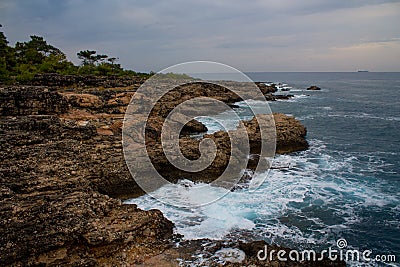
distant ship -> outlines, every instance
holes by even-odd
[[[358,72],[370,72],[367,70],[358,70]]]

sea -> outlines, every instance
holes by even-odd
[[[261,240],[295,249],[313,249],[318,251],[337,246],[336,241],[345,239],[347,249],[372,250],[372,255],[396,255],[396,262],[388,265],[399,266],[400,260],[400,73],[357,72],[351,73],[298,73],[257,72],[246,74],[254,81],[277,84],[281,94],[293,94],[292,99],[269,102],[271,111],[290,115],[301,121],[307,128],[307,139],[310,145],[309,150],[283,155],[277,155],[274,160],[275,166],[288,166],[288,168],[268,170],[265,174],[265,181],[256,191],[250,192],[246,187],[231,192],[221,199],[209,205],[199,207],[181,208],[162,203],[148,195],[126,201],[144,209],[158,209],[176,225],[175,232],[183,235],[185,239],[198,239]],[[242,119],[252,118],[249,109],[239,103],[234,110]],[[210,132],[216,132],[220,126],[211,120],[203,119]],[[218,115],[220,119],[228,121],[233,117],[230,111]],[[321,91],[310,91],[305,89],[312,85],[320,86]],[[208,189],[211,195],[216,188],[210,186]],[[358,266],[358,262],[347,262],[351,266]],[[251,104],[257,107],[257,100]],[[169,188],[160,188],[167,192]],[[379,263],[367,263],[372,266]],[[232,121],[233,127],[238,122]]]

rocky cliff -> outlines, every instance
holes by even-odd
[[[0,88],[1,139],[0,192],[0,265],[46,265],[92,266],[99,265],[107,266],[139,263],[160,253],[169,247],[173,226],[158,210],[144,211],[133,205],[124,205],[118,198],[131,197],[143,193],[131,177],[123,157],[121,138],[122,121],[126,108],[139,83],[131,84],[114,84],[109,88],[80,87],[73,90],[63,86],[76,83],[75,78],[67,77],[65,81],[42,82],[51,86],[13,86]],[[284,153],[307,148],[304,127],[294,119],[283,115],[275,115],[278,133],[278,152]],[[178,102],[194,92],[189,88],[166,99],[156,112],[160,116],[153,120],[154,140],[159,137],[159,126],[168,111]],[[206,130],[203,124],[193,121],[186,126],[181,138],[182,146],[189,156],[196,157],[198,141],[188,137],[187,134]],[[234,103],[238,98],[223,91],[216,96],[228,103]],[[215,172],[224,167],[228,153],[225,149],[218,164],[213,168]],[[226,137],[224,132],[211,136],[219,143],[226,144]],[[255,140],[257,139],[257,128],[251,120],[247,125]],[[158,162],[160,169],[169,169],[167,164],[161,158]],[[268,96],[274,88],[263,88]],[[196,93],[206,93],[210,88],[200,89]],[[153,153],[158,152],[155,143]],[[177,177],[170,176],[171,181]]]
[[[105,193],[111,182],[123,189],[124,181],[130,181],[129,177],[116,175],[123,164],[122,158],[118,152],[109,151],[106,146],[116,147],[112,140],[100,142],[94,126],[64,125],[56,115],[28,115],[22,116],[2,117],[0,132],[1,136],[0,207],[0,265],[35,265],[40,264],[81,266],[118,265],[122,262],[138,262],[146,256],[157,254],[165,248],[172,233],[173,224],[158,211],[141,211],[133,205],[123,205],[120,200],[111,198]],[[115,159],[110,153],[118,153]]]

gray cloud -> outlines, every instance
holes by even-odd
[[[44,36],[49,42],[65,51],[71,60],[77,61],[75,53],[83,49],[94,49],[120,58],[122,64],[126,67],[144,71],[152,70],[157,71],[170,65],[190,60],[211,60],[229,64],[246,71],[345,71],[372,66],[372,70],[389,71],[400,71],[400,63],[393,62],[393,58],[386,55],[396,53],[399,43],[400,6],[399,1],[357,0],[348,1],[326,0],[257,0],[253,1],[233,0],[213,0],[193,1],[177,0],[163,1],[121,0],[111,1],[67,0],[63,1],[45,0],[3,0],[0,6],[3,28],[10,41],[26,40],[31,33]],[[364,53],[351,61],[351,53],[341,60],[337,53],[346,53],[350,49]],[[391,40],[387,46],[371,46],[383,40]],[[368,53],[379,53],[379,57]]]

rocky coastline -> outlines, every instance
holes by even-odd
[[[201,244],[184,245],[179,249],[174,246],[173,224],[157,210],[143,211],[132,205],[123,204],[121,200],[143,194],[142,190],[133,180],[125,163],[121,141],[123,120],[126,108],[139,86],[145,81],[141,78],[129,79],[51,75],[35,77],[31,85],[0,86],[1,139],[0,206],[0,265],[23,266],[47,265],[52,266],[134,266],[139,263],[145,266],[178,266],[177,258],[189,257],[193,250],[200,248]],[[208,96],[212,93],[221,100],[231,105],[239,100],[236,96],[225,91],[202,85],[192,85],[163,99],[148,127],[150,147],[154,154],[154,161],[170,181],[175,181],[178,173],[173,171],[159,152],[157,141],[160,135],[160,125],[170,110],[181,101],[195,94]],[[288,153],[307,149],[306,128],[295,119],[282,114],[274,114],[277,133],[277,153]],[[198,141],[187,135],[206,131],[205,126],[195,120],[186,124],[180,140],[183,151],[189,159],[198,157]],[[275,262],[259,262],[254,256],[255,247],[244,244],[241,249],[246,252],[246,264],[257,266],[277,266]],[[215,176],[225,165],[229,151],[222,150],[221,157],[210,172],[195,180],[205,181],[204,177]],[[257,150],[257,126],[254,120],[244,123],[254,145],[253,149]],[[276,88],[257,83],[266,98],[271,101],[284,97],[274,95]],[[210,137],[227,149],[225,132],[217,132]],[[302,266],[308,264],[303,262],[292,262],[282,266]],[[327,262],[325,266],[344,266],[341,262]],[[233,264],[227,263],[227,266],[240,266]]]

